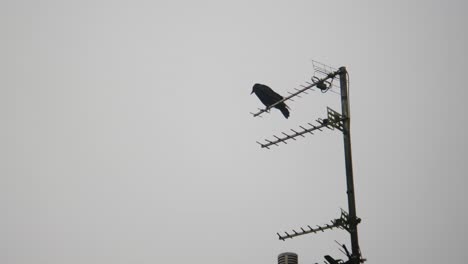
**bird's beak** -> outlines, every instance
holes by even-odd
[[[253,89],[252,92],[250,94],[254,93]]]

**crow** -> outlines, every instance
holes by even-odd
[[[255,93],[262,103],[267,107],[268,107],[283,99],[283,97],[275,92],[269,87],[265,85],[256,83],[253,87],[251,94]],[[280,103],[274,106],[276,108],[280,110],[286,119],[287,118],[288,118],[290,114],[289,113],[288,106],[283,102]]]

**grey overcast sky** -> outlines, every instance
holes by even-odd
[[[76,1],[16,1],[2,0],[0,9],[0,263],[10,264],[195,263],[277,263],[276,256],[285,251],[297,252],[302,264],[321,262],[325,253],[344,259],[333,240],[349,244],[348,234],[340,230],[305,236],[285,242],[277,240],[275,233],[308,225],[323,224],[339,216],[340,207],[347,209],[342,138],[337,131],[325,131],[271,150],[262,150],[255,142],[322,117],[326,114],[326,105],[339,111],[339,95],[314,92],[290,103],[291,116],[287,121],[276,109],[262,118],[254,118],[248,113],[264,106],[250,93],[253,83],[265,83],[283,95],[309,80],[313,73],[311,59],[336,67],[346,66],[350,75],[353,153],[358,215],[363,219],[359,229],[361,250],[368,263],[464,263],[468,257],[466,171],[468,167],[466,129],[466,85],[468,34],[465,1]]]

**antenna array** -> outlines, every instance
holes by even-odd
[[[312,228],[309,224],[305,230],[302,226],[300,231],[292,230],[292,233],[284,232],[284,235],[277,233],[279,240],[291,239],[295,237],[311,233],[323,232],[330,229],[337,228],[345,229],[345,230],[349,231],[349,224],[348,213],[342,209],[341,212],[340,218],[335,219],[331,220],[331,224],[318,225],[314,228]],[[360,221],[359,217],[357,221]]]
[[[282,143],[287,144],[287,140],[296,140],[297,136],[306,137],[303,135],[309,133],[313,135],[313,131],[317,130],[321,131],[325,127],[332,130],[336,128],[342,132],[344,118],[339,113],[328,107],[327,108],[327,119],[318,119],[315,121],[319,124],[317,125],[312,124],[307,122],[309,129],[303,126],[299,126],[302,131],[297,131],[293,129],[289,129],[293,132],[289,134],[284,132],[283,131],[281,137],[274,135],[275,139],[273,140],[265,139],[266,143],[257,142],[261,147],[269,149],[269,147],[273,145],[278,146],[278,143]]]
[[[292,98],[296,97],[300,97],[299,95],[316,86],[318,88],[324,92],[328,91],[330,88],[332,84],[332,82],[327,81],[331,79],[333,80],[337,75],[341,73],[341,70],[335,70],[337,71],[327,73],[325,76],[320,79],[314,76],[311,79],[312,82],[307,82],[306,81],[307,85],[301,85],[302,89],[294,89],[297,91],[293,92],[288,92],[290,95],[265,108],[266,109],[260,109],[260,111],[256,113],[250,113],[255,117],[259,116],[265,112],[268,112],[270,109],[283,102],[290,100],[292,101]]]

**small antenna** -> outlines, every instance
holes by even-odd
[[[299,231],[292,229],[292,233],[284,232],[284,236],[277,232],[278,239],[284,241],[287,239],[291,239],[295,237],[312,233],[323,232],[326,230],[330,230],[335,228],[346,229],[348,228],[348,221],[347,214],[343,209],[341,212],[340,218],[335,219],[331,220],[331,224],[316,225],[315,229],[309,225],[307,225],[307,228],[300,227],[301,230]]]
[[[308,123],[308,128],[303,126],[299,126],[301,130],[301,132],[293,129],[289,129],[293,132],[289,134],[285,132],[280,132],[284,135],[280,137],[274,134],[275,140],[271,140],[265,139],[266,143],[261,143],[257,141],[258,144],[263,148],[268,148],[273,145],[278,146],[278,143],[282,143],[287,144],[287,141],[291,139],[295,141],[297,136],[305,137],[304,135],[309,133],[313,135],[313,131],[317,130],[322,131],[322,128],[327,128],[332,130],[336,128],[342,132],[344,118],[339,113],[328,107],[327,108],[327,119],[322,119],[320,118],[315,121],[319,124],[315,125]]]
[[[292,98],[297,97],[301,98],[300,97],[299,95],[306,92],[307,90],[311,89],[315,86],[320,89],[322,90],[323,86],[322,86],[326,81],[330,79],[334,79],[337,75],[342,74],[341,69],[331,72],[325,75],[321,78],[316,78],[312,77],[311,79],[312,83],[308,83],[307,87],[304,85],[300,86],[304,88],[300,89],[295,89],[294,88],[295,92],[288,92],[290,95],[265,108],[266,109],[262,109],[258,112],[253,114],[254,118],[255,117],[259,116],[265,112],[269,111],[270,109],[283,102],[290,100],[292,101]],[[333,82],[327,82],[331,84]],[[329,87],[325,90],[327,90],[331,87]]]

